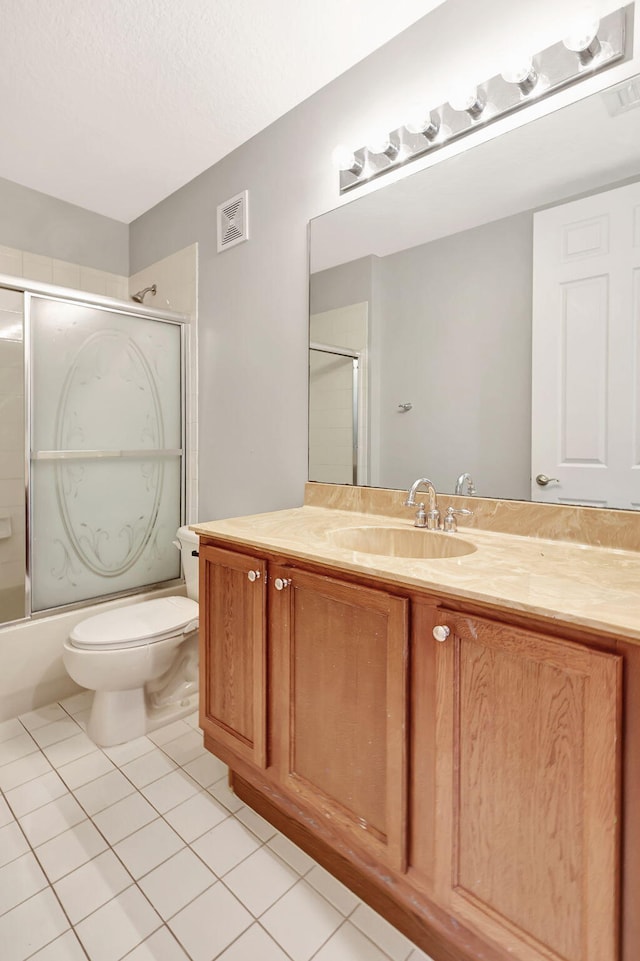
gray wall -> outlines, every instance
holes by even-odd
[[[453,492],[456,477],[465,470],[471,472],[479,492],[487,496],[529,498],[530,492],[531,394],[531,323],[533,212],[527,212],[381,258],[366,257],[312,275],[310,282],[311,314],[365,300],[369,301],[372,391],[376,401],[370,412],[371,482],[376,486],[404,488],[417,476],[428,475],[439,490]],[[412,402],[410,413],[399,413],[398,404]]]
[[[199,244],[199,418],[200,514],[202,520],[293,506],[301,502],[307,469],[307,221],[338,204],[337,176],[330,163],[333,147],[342,141],[359,147],[373,127],[392,128],[407,105],[417,101],[439,104],[446,100],[452,85],[469,76],[492,77],[515,36],[528,37],[537,49],[555,40],[559,14],[578,11],[578,0],[543,0],[515,5],[511,0],[450,0],[130,225],[132,273],[196,240]],[[215,207],[246,187],[250,192],[251,240],[217,255],[215,232]],[[499,385],[489,382],[484,390],[499,390]],[[449,379],[446,390],[453,392],[454,379]],[[469,424],[470,437],[478,424]]]
[[[371,302],[372,294],[374,263],[374,257],[364,257],[339,266],[312,274],[309,281],[310,315],[357,303]]]
[[[125,224],[39,192],[0,178],[0,245],[10,247],[53,258],[126,276],[129,276],[129,227]]]
[[[480,495],[527,499],[530,495],[531,383],[532,213],[526,212],[380,259],[380,304],[375,312],[380,324],[380,474],[373,482],[386,487],[405,487],[414,477],[429,476],[440,491],[453,492],[456,476],[470,470]],[[412,402],[410,413],[397,413],[400,402]]]

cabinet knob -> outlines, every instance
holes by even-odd
[[[439,642],[445,642],[450,635],[450,627],[442,625],[439,625],[434,627],[432,632],[434,638]]]
[[[247,575],[250,582],[254,582],[258,580],[261,576],[261,570],[250,570]]]
[[[281,591],[286,588],[291,584],[291,578],[276,578],[274,582],[275,588],[276,590]]]

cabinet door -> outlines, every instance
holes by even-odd
[[[297,793],[307,808],[385,861],[403,869],[406,855],[406,711],[408,602],[405,598],[301,571],[283,568],[272,570],[270,604],[273,636],[274,758],[283,787]]]
[[[200,547],[200,723],[206,735],[243,758],[261,767],[267,765],[266,720],[266,565],[264,561],[250,556],[209,546]]]
[[[621,665],[619,657],[496,622],[441,612],[438,623],[450,627],[450,635],[443,643],[424,638],[436,646],[436,799],[435,880],[437,896],[452,913],[524,961],[616,961],[617,949],[619,863],[618,838]]]

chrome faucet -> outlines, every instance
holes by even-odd
[[[472,477],[469,472],[463,472],[457,479],[454,491],[455,495],[464,495],[464,484],[467,483],[467,492],[468,496],[475,496],[476,491]]]
[[[418,507],[415,522],[415,527],[425,527],[430,530],[438,530],[440,526],[440,513],[437,504],[437,495],[436,490],[432,482],[427,478],[419,478],[412,485],[404,502],[404,507]],[[427,489],[429,500],[429,509],[425,515],[424,504],[417,504],[415,498],[417,491],[422,485]]]

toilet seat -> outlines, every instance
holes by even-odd
[[[79,623],[70,633],[69,640],[73,647],[84,650],[106,650],[135,648],[165,640],[180,634],[187,634],[197,629],[199,608],[193,599],[181,596],[172,596],[129,605],[90,617]]]

